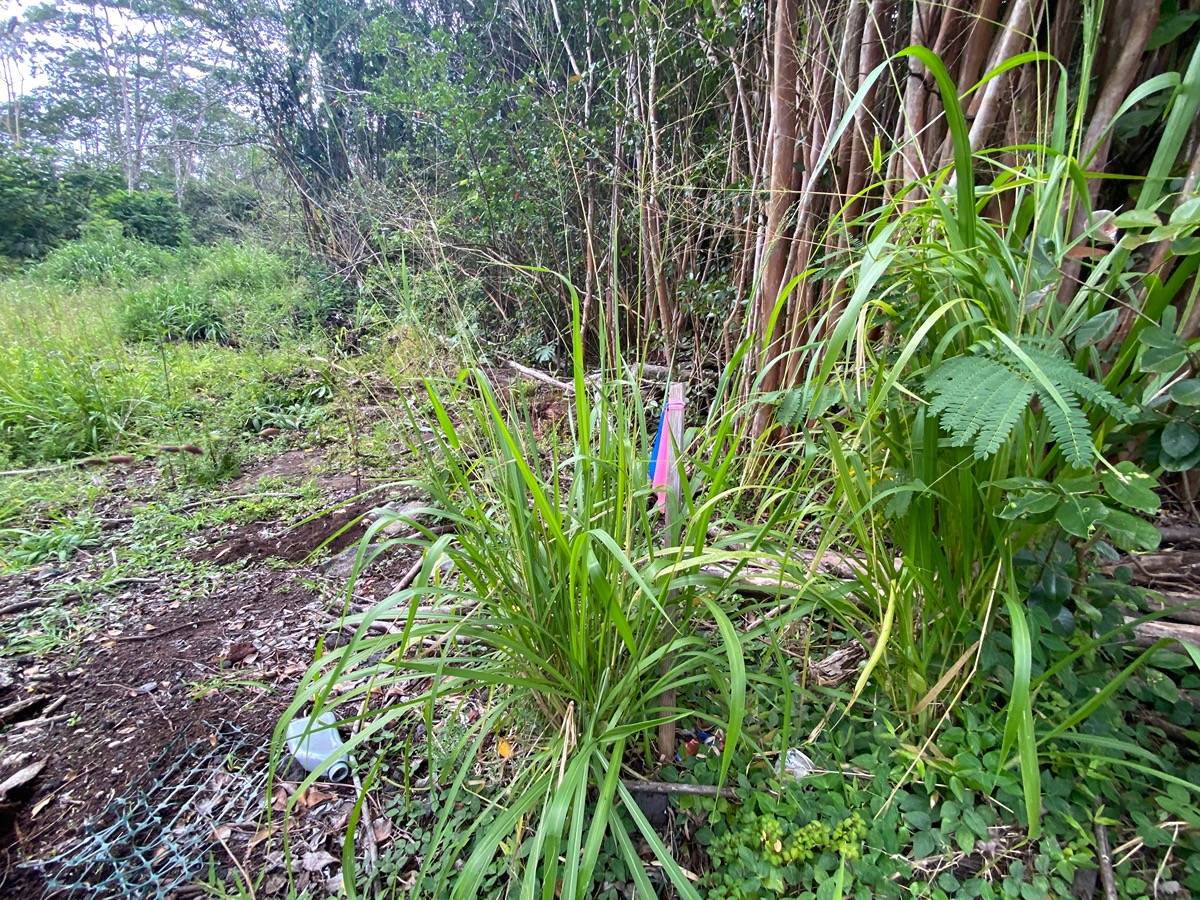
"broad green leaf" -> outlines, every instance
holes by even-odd
[[[1172,386],[1169,393],[1170,399],[1179,405],[1191,407],[1200,407],[1200,379],[1191,378],[1178,382]]]
[[[1148,347],[1166,350],[1186,351],[1186,344],[1171,330],[1157,326],[1148,326],[1139,333],[1139,340]]]
[[[1117,215],[1113,221],[1113,225],[1121,230],[1132,229],[1153,228],[1162,224],[1160,217],[1152,211],[1143,209],[1133,209]]]
[[[1186,457],[1200,444],[1200,435],[1188,422],[1176,419],[1169,422],[1162,432],[1161,441],[1163,451],[1172,457],[1178,459]]]
[[[1165,471],[1174,472],[1181,472],[1188,471],[1200,465],[1200,444],[1187,454],[1177,457],[1170,454],[1163,448],[1159,458],[1160,464]]]
[[[1152,523],[1120,510],[1110,509],[1103,524],[1114,544],[1119,548],[1129,552],[1157,549],[1162,536]]]
[[[1188,10],[1181,10],[1168,15],[1164,15],[1153,31],[1146,47],[1148,51],[1156,50],[1174,41],[1185,34],[1200,18],[1200,12]]]
[[[1010,520],[1016,520],[1027,516],[1038,515],[1049,511],[1055,508],[1059,501],[1058,495],[1053,493],[1030,492],[1012,498],[996,513],[1001,519]]]
[[[1076,348],[1091,345],[1102,341],[1111,334],[1117,323],[1119,316],[1119,309],[1108,309],[1092,317],[1080,325],[1073,334]]]
[[[1187,363],[1187,355],[1185,350],[1152,348],[1147,348],[1143,353],[1141,362],[1144,369],[1149,372],[1161,374],[1170,374],[1175,372]]]
[[[1050,486],[1048,482],[1043,479],[1024,477],[1010,477],[987,483],[989,487],[993,487],[1008,491],[1021,490],[1049,490]]]
[[[1194,197],[1180,203],[1172,212],[1169,220],[1171,225],[1191,225],[1200,224],[1200,197]]]
[[[1108,496],[1124,506],[1146,513],[1152,513],[1158,510],[1161,502],[1154,489],[1157,485],[1155,479],[1141,470],[1132,461],[1122,461],[1115,466],[1115,471],[1106,471],[1100,478]]]
[[[1108,510],[1097,497],[1069,497],[1058,506],[1055,517],[1060,526],[1071,535],[1085,539],[1090,537],[1093,527],[1107,516]]]

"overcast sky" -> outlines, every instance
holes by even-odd
[[[21,60],[18,67],[22,77],[21,92],[26,93],[45,83],[45,76],[41,73],[27,60]],[[44,0],[0,0],[0,23],[7,24],[11,17],[20,15],[26,8],[36,5]]]

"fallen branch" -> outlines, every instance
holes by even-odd
[[[1193,595],[1166,591],[1160,591],[1162,600],[1152,597],[1146,598],[1146,605],[1151,612],[1167,611],[1169,620],[1192,625],[1200,626],[1200,598]]]
[[[785,577],[781,574],[779,564],[770,557],[741,566],[732,583],[735,589],[745,593],[776,595],[781,591],[796,591],[807,585]],[[819,555],[811,551],[803,551],[795,555],[798,559],[808,563],[809,574],[821,571],[839,578],[852,580],[861,576],[864,565],[862,561],[831,551],[825,551]],[[729,578],[734,569],[730,565],[714,564],[700,568],[703,574],[723,578]],[[902,561],[897,557],[893,563],[898,571]]]
[[[0,724],[5,723],[31,708],[47,702],[49,697],[43,694],[37,694],[14,702],[7,705],[0,709]]]
[[[734,788],[705,785],[673,783],[654,781],[644,781],[632,779],[622,779],[623,785],[632,792],[650,793],[674,795],[685,795],[713,797],[735,800],[739,799]]]
[[[1200,527],[1179,525],[1169,525],[1158,528],[1163,542],[1173,544],[1179,543],[1200,542]]]
[[[270,498],[287,499],[295,499],[304,495],[300,492],[254,492],[245,494],[213,496],[203,498],[184,504],[171,512],[178,514],[201,506],[219,503],[229,503],[249,499],[266,499]]]
[[[19,721],[13,725],[13,729],[25,729],[45,725],[52,724],[56,722],[66,720],[70,718],[72,714],[66,713],[54,715],[44,715],[38,718]]]
[[[0,471],[0,477],[16,477],[48,474],[86,467],[93,467],[105,465],[121,465],[136,462],[134,457],[123,454],[115,454],[107,457],[89,457],[48,466],[20,469]]]
[[[8,794],[26,785],[38,776],[47,763],[48,758],[44,758],[28,765],[13,774],[0,784],[0,802],[8,801]]]
[[[561,391],[568,393],[574,393],[573,385],[564,382],[545,373],[522,365],[511,360],[506,360],[506,365],[525,377],[556,388]]]
[[[39,607],[50,601],[45,597],[13,602],[0,608],[0,616],[20,612]]]

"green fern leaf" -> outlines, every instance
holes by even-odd
[[[1094,461],[1095,451],[1091,441],[1091,432],[1089,424],[1076,398],[1071,392],[1059,389],[1063,405],[1043,391],[1038,390],[1038,396],[1050,425],[1055,441],[1064,455],[1071,464],[1078,467],[1089,467]]]
[[[982,415],[984,422],[980,429],[973,447],[974,455],[978,458],[985,458],[997,452],[1010,435],[1035,392],[1032,386],[1017,379],[1013,379],[1018,383],[1010,390],[996,393],[985,405]]]
[[[956,425],[955,446],[967,446],[982,431],[988,430],[997,424],[993,420],[992,402],[998,397],[1007,397],[1024,391],[1027,385],[1017,373],[998,363],[987,360],[992,365],[985,371],[980,366],[982,376],[971,385],[964,403],[964,415]],[[1007,427],[1010,432],[1013,423]]]
[[[799,389],[793,389],[784,393],[777,409],[777,419],[780,424],[788,427],[796,425],[806,391]]]
[[[1132,408],[1123,403],[1098,383],[1079,371],[1072,363],[1064,359],[1034,348],[1022,347],[1031,359],[1041,367],[1058,389],[1066,388],[1085,401],[1100,406],[1124,421],[1133,414]]]
[[[1022,344],[1020,355],[1008,349],[959,356],[946,361],[925,376],[925,386],[931,397],[927,411],[938,419],[952,446],[971,446],[975,456],[982,459],[997,452],[1010,437],[1034,396],[1038,397],[1056,444],[1070,464],[1083,467],[1092,464],[1095,456],[1090,425],[1083,409],[1086,404],[1094,404],[1123,419],[1132,413],[1128,407],[1063,357],[1041,346]]]

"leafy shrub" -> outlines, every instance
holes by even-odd
[[[38,277],[73,287],[89,284],[127,286],[144,277],[165,271],[171,262],[171,256],[167,251],[121,235],[118,229],[107,227],[102,223],[91,223],[82,240],[63,245],[50,252],[35,270]]]
[[[188,262],[195,267],[191,282],[212,297],[214,303],[222,312],[231,338],[240,343],[271,347],[279,346],[286,337],[302,337],[318,329],[337,327],[352,320],[348,313],[354,309],[355,298],[340,280],[329,276],[314,260],[293,261],[257,244],[224,242],[210,248],[197,248],[187,253]]]
[[[208,243],[236,236],[242,228],[250,224],[257,218],[260,206],[258,193],[254,189],[240,185],[224,186],[191,181],[185,186],[181,202],[182,210],[189,224],[190,232],[195,240],[202,243]]]
[[[230,337],[221,312],[209,293],[184,281],[170,280],[131,292],[124,299],[121,318],[121,332],[127,341],[171,341],[178,340],[197,341],[202,340],[225,341]]]
[[[9,152],[0,153],[0,220],[5,226],[0,232],[0,255],[16,257],[41,257],[59,242],[77,236],[95,196],[113,190],[121,180],[114,171],[75,163],[60,171],[49,154]]]
[[[53,522],[48,528],[38,531],[16,527],[0,527],[0,571],[7,569],[19,569],[37,565],[48,560],[67,561],[79,550],[94,545],[100,530],[94,519],[85,515]]]
[[[160,191],[133,191],[121,189],[111,192],[100,200],[95,207],[96,216],[119,223],[125,235],[162,247],[179,247],[188,239],[187,223],[182,211],[172,196]]]
[[[332,399],[333,393],[330,383],[318,374],[302,370],[297,372],[293,366],[291,371],[279,373],[264,372],[262,382],[253,389],[252,411],[243,426],[254,434],[272,426],[287,430],[302,430],[313,426],[324,417],[326,404]]]

